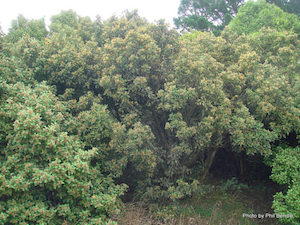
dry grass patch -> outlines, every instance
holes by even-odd
[[[144,204],[140,203],[130,203],[126,204],[124,209],[121,214],[116,217],[115,220],[118,224],[119,225],[197,225],[199,224],[204,225],[208,225],[209,223],[206,219],[202,218],[200,218],[200,216],[191,217],[187,217],[182,214],[178,217],[176,218],[172,215],[163,214],[165,215],[163,216],[159,215],[159,213],[155,214],[156,213],[151,212],[146,208]]]

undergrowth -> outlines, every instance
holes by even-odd
[[[206,184],[199,187],[203,187],[195,194],[192,197],[162,205],[158,204],[148,204],[140,202],[130,203],[125,204],[124,209],[121,214],[115,217],[117,224],[122,225],[195,225],[224,225],[258,225],[256,224],[272,225],[281,224],[276,219],[266,218],[262,219],[256,218],[249,218],[245,215],[255,214],[253,215],[271,213],[270,202],[264,201],[264,196],[253,187],[249,187],[245,184],[239,183],[237,179],[233,178],[232,179],[214,184]]]

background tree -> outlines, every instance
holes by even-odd
[[[295,15],[287,13],[278,7],[272,4],[270,4],[263,0],[256,1],[258,2],[249,1],[242,7],[239,10],[238,14],[230,23],[227,27],[240,34],[251,34],[259,31],[262,27],[271,28],[281,31],[288,31],[290,30],[294,32],[299,35],[300,29],[300,25],[299,18]]]
[[[192,29],[204,31],[213,31],[215,34],[220,35],[220,32],[230,23],[231,19],[235,17],[239,9],[246,2],[243,0],[236,0],[232,1],[222,0],[182,0],[179,7],[178,12],[179,16],[176,18],[174,18],[174,22],[177,28],[178,29],[190,31]],[[268,3],[274,4],[286,12],[296,14],[299,18],[300,12],[300,5],[298,0],[267,0]],[[262,20],[258,23],[254,23],[254,20],[251,21],[258,26],[262,23],[272,23],[276,24],[273,19],[269,18],[271,15],[273,13],[273,16],[281,18],[278,14],[274,8],[273,12],[265,15],[265,18],[261,18]],[[247,16],[241,16],[245,20],[246,24],[249,22],[249,15],[254,17],[255,9]],[[262,16],[264,15],[262,12]]]
[[[9,40],[7,41],[12,43],[16,42],[22,38],[22,36],[26,34],[35,39],[40,40],[44,39],[47,36],[48,32],[46,28],[45,22],[44,19],[36,20],[27,20],[24,16],[20,15],[19,15],[17,19],[13,21],[8,34],[4,37]]]
[[[0,27],[0,36],[3,37],[4,35],[4,33],[1,26]]]
[[[214,33],[219,34],[222,29],[227,25],[228,25],[233,16],[235,16],[238,11],[239,7],[244,3],[244,0],[218,0],[214,1],[210,0],[181,0],[181,2],[178,11],[179,17],[174,18],[174,23],[178,29],[188,30],[193,29],[204,31],[214,31]]]
[[[2,50],[2,48],[3,36],[5,35],[3,31],[2,30],[1,25],[0,28],[0,50]]]
[[[286,12],[291,13],[298,15],[299,18],[300,14],[300,4],[298,0],[265,0],[268,2],[276,5],[282,9],[282,10]]]
[[[71,10],[67,10],[69,11],[63,11],[59,14],[52,17],[51,16],[50,32],[53,33],[59,33],[63,30],[65,34],[72,35],[74,31],[80,38],[84,43],[91,40],[95,39],[96,34],[97,26],[101,26],[101,24],[94,22],[88,17],[81,17],[76,14],[77,13]]]

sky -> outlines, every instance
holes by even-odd
[[[1,4],[0,11],[0,26],[6,34],[11,24],[12,20],[16,19],[20,13],[28,19],[36,19],[45,18],[46,23],[49,24],[51,16],[59,14],[63,10],[73,9],[79,16],[89,16],[93,21],[98,15],[104,20],[113,15],[120,15],[125,9],[131,10],[138,9],[139,15],[148,19],[148,21],[154,22],[160,19],[165,19],[173,27],[173,18],[177,16],[177,11],[181,0],[80,0],[82,1],[74,0],[6,0]]]

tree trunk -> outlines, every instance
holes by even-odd
[[[244,175],[244,157],[243,159],[244,155],[241,153],[237,155],[234,155],[234,157],[236,168],[236,177],[238,177],[242,179]]]
[[[204,180],[209,173],[209,171],[215,157],[215,155],[218,149],[217,147],[213,147],[208,153],[207,158],[205,160],[204,168],[204,172],[201,178],[201,181],[205,181]]]
[[[194,151],[196,152],[192,152],[190,155],[186,155],[183,159],[183,161],[184,165],[188,168],[190,168],[194,166],[198,160],[201,160],[202,163],[204,160],[203,152],[199,151]]]
[[[157,114],[154,110],[151,110],[152,116],[154,120],[156,129],[157,131],[158,137],[160,141],[161,145],[162,144],[164,148],[165,149],[169,151],[170,149],[170,147],[168,143],[168,139],[169,139],[162,129],[160,125],[160,120],[157,118],[159,118]]]
[[[239,163],[240,161],[239,165],[240,163],[240,174],[241,178],[244,178],[244,162],[243,157],[240,157]]]

